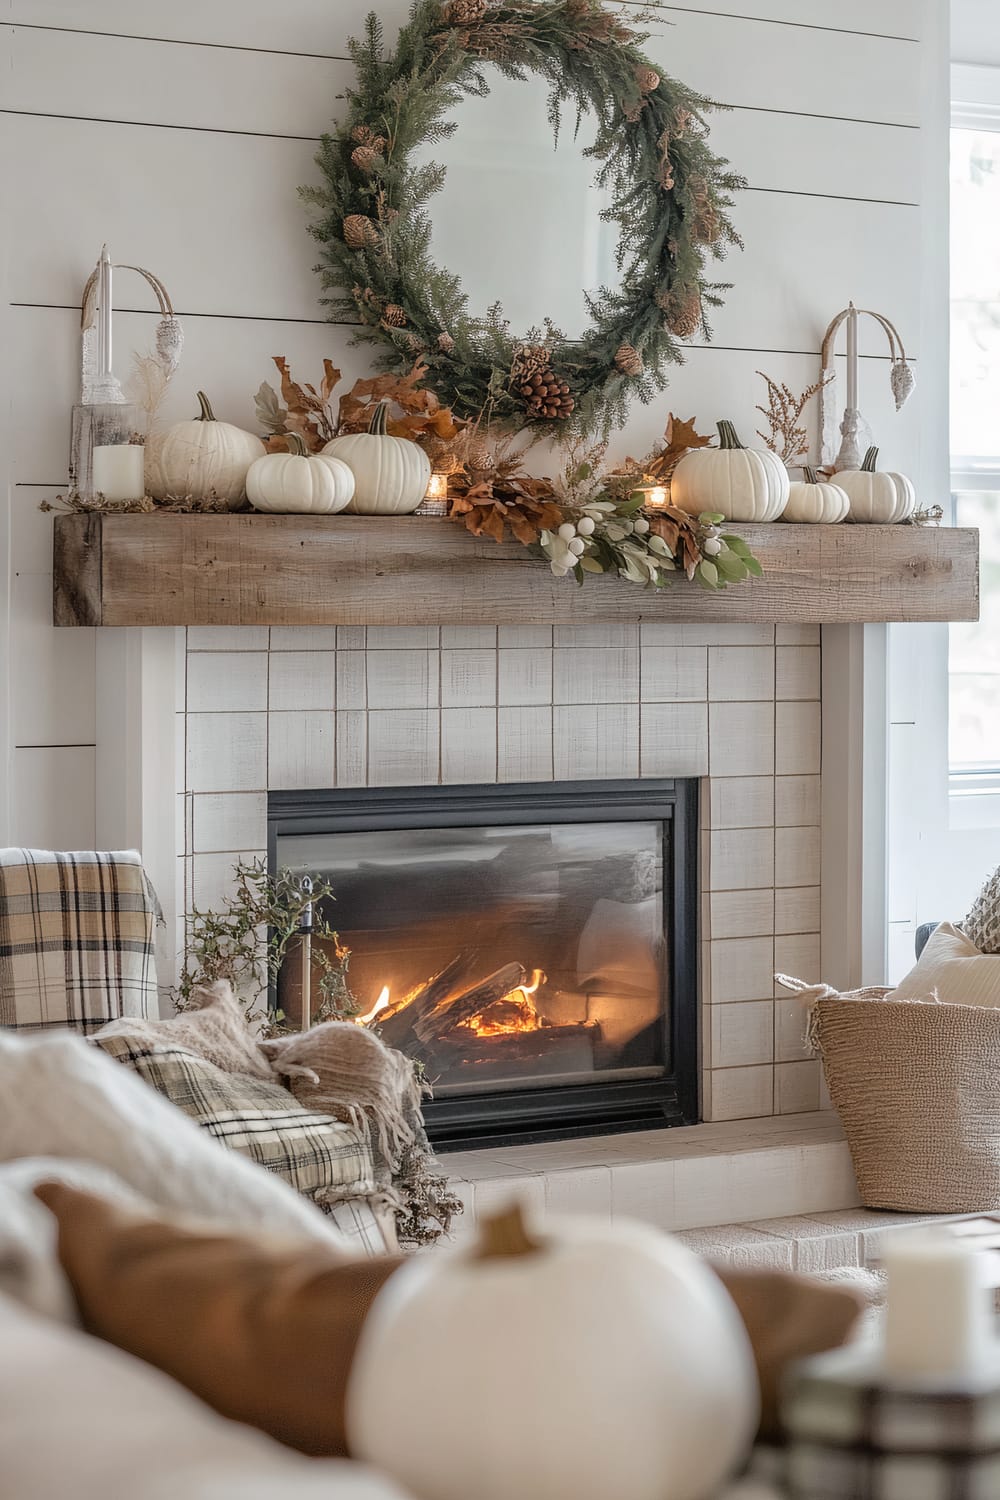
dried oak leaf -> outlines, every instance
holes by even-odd
[[[650,518],[651,530],[663,538],[679,566],[691,577],[702,557],[698,523],[696,518],[672,506],[668,506]]]
[[[698,433],[696,429],[696,418],[683,421],[670,414],[665,429],[662,447],[643,460],[640,466],[644,474],[651,479],[659,481],[667,480],[686,452],[709,445],[713,438]]]
[[[502,479],[478,478],[463,490],[459,479],[455,486],[458,490],[451,503],[451,518],[462,524],[474,535],[488,535],[498,542],[503,541],[507,529],[525,546],[537,542],[541,531],[555,529],[563,520],[563,510],[554,498],[549,481],[525,476]]]

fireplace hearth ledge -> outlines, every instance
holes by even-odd
[[[532,1215],[576,1211],[604,1219],[629,1216],[671,1231],[709,1230],[715,1226],[856,1210],[859,1199],[847,1145],[837,1117],[828,1111],[508,1147],[442,1154],[442,1163],[467,1207],[458,1238],[472,1233],[477,1217],[512,1199],[521,1200]]]

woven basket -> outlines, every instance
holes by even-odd
[[[809,1039],[822,1058],[830,1096],[844,1127],[863,1204],[869,1208],[934,1213],[1000,1211],[1000,1009],[940,1003],[887,1000],[888,989],[867,989],[844,994],[777,976],[786,987],[796,989],[810,1006]]]

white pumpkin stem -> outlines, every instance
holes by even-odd
[[[197,396],[200,406],[200,414],[194,419],[201,421],[215,422],[216,420],[212,407],[205,393],[201,391],[197,391]]]
[[[861,466],[861,471],[872,473],[876,472],[877,459],[879,451],[877,447],[872,446],[867,451],[863,462]]]
[[[368,431],[369,435],[382,436],[387,435],[387,424],[388,404],[383,401],[377,404],[370,421]]]
[[[293,431],[289,431],[285,435],[287,447],[289,453],[295,456],[305,457],[309,457],[309,452],[301,435],[297,432]]]
[[[817,484],[820,482],[815,469],[804,465],[803,470],[804,482],[811,485]]]
[[[484,1218],[479,1225],[479,1241],[476,1254],[478,1259],[491,1259],[526,1255],[537,1252],[542,1246],[529,1234],[521,1206],[514,1204],[509,1208]]]
[[[719,437],[720,450],[738,450],[744,447],[737,434],[733,422],[726,420],[722,420],[717,423]]]

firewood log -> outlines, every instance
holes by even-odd
[[[445,1000],[463,980],[476,960],[475,950],[462,950],[444,968],[391,1004],[378,1020],[378,1031],[383,1041],[390,1046],[402,1049],[414,1038],[415,1024],[422,1015]]]
[[[457,995],[444,997],[433,1010],[425,1006],[413,1026],[414,1035],[426,1045],[435,1042],[462,1022],[473,1016],[523,983],[527,976],[522,964],[514,962],[502,967],[477,984]]]

